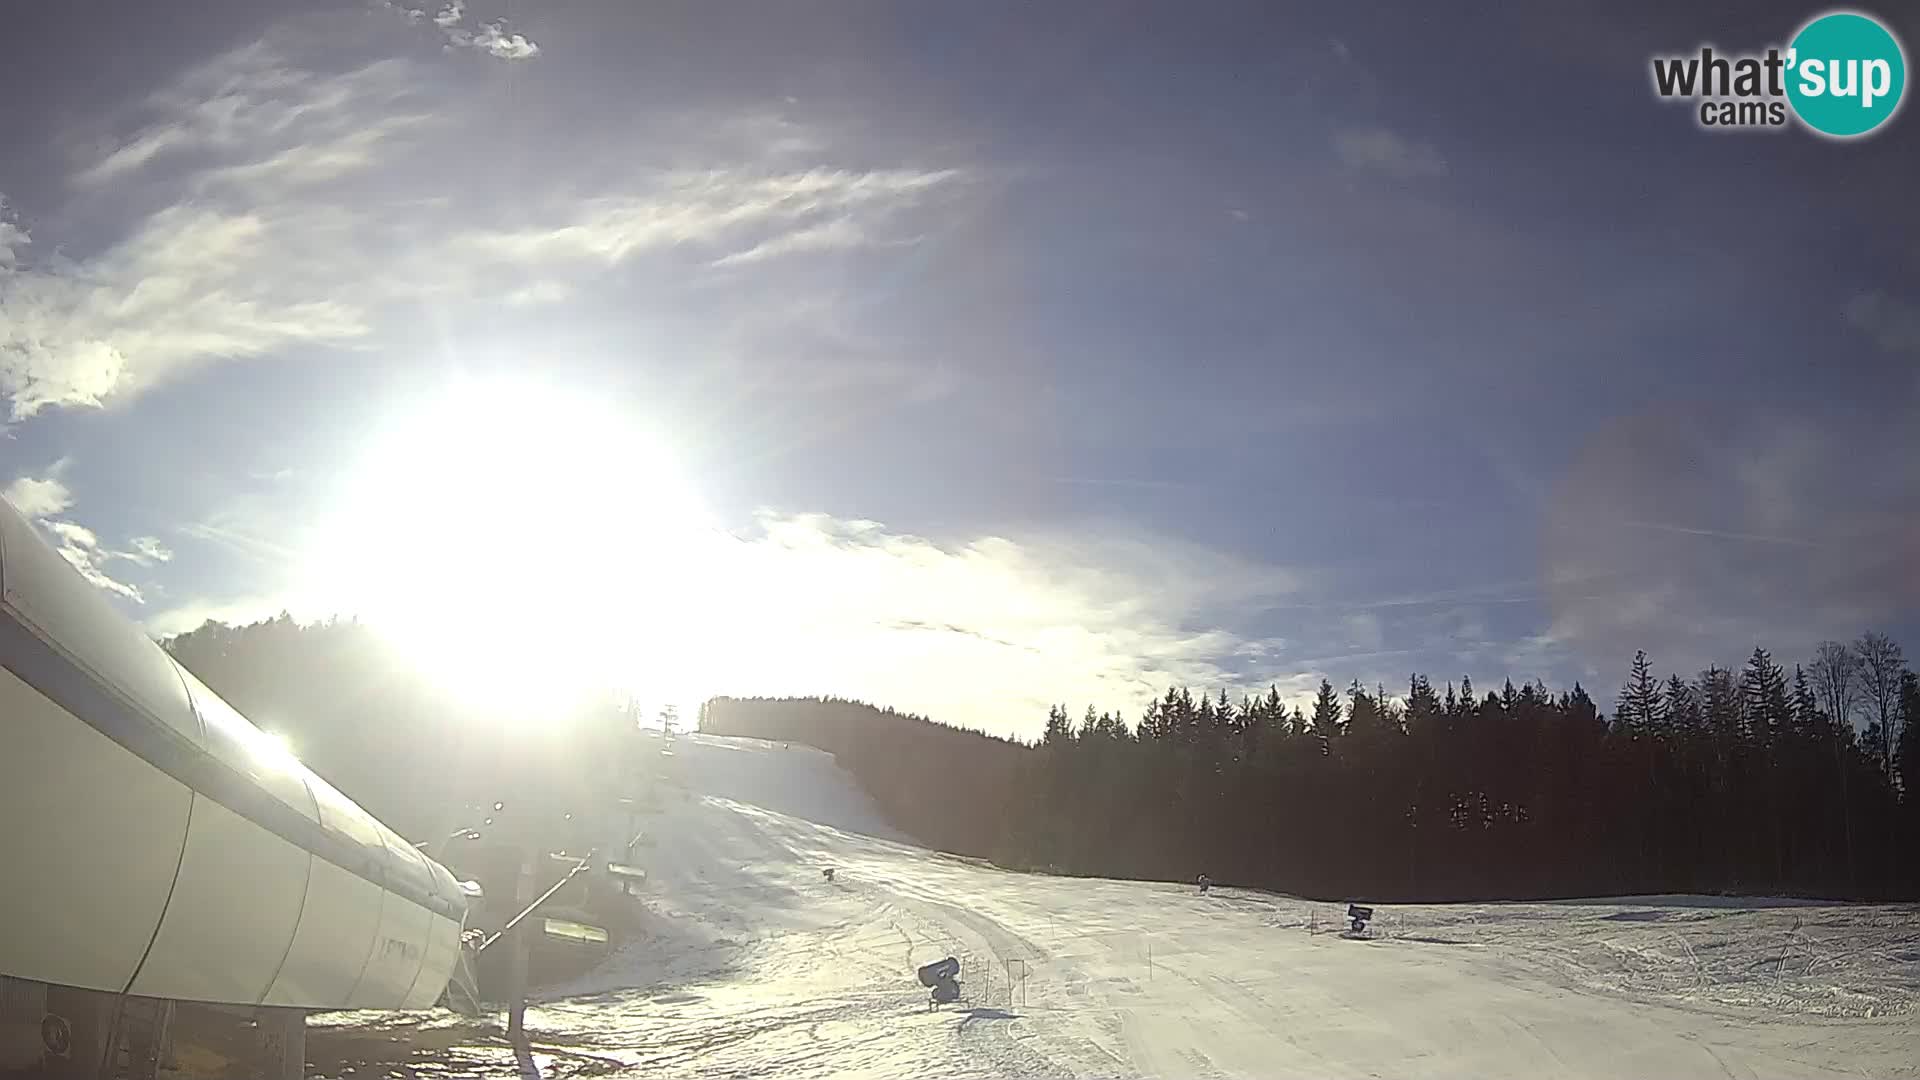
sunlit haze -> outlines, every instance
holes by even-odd
[[[727,605],[729,581],[717,572],[725,547],[708,513],[661,441],[616,406],[532,378],[460,379],[393,417],[369,439],[305,558],[306,593],[370,623],[449,688],[483,705],[529,717],[577,703],[581,696],[628,690],[661,700],[699,692],[704,673],[690,668],[710,648],[711,613]],[[611,571],[580,546],[587,537],[621,550],[621,566]]]

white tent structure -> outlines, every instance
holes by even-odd
[[[47,545],[21,515],[0,502],[0,821],[0,1069],[36,1054],[63,1059],[62,1071],[89,1076],[84,1043],[134,1002],[188,1002],[255,1009],[290,1023],[310,1010],[423,1008],[439,999],[456,965],[467,900],[451,874],[311,772],[169,657]]]

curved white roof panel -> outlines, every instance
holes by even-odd
[[[0,861],[10,884],[0,891],[0,918],[14,933],[0,936],[0,974],[112,992],[239,1004],[395,1008],[432,1001],[444,980],[444,939],[456,938],[467,904],[451,875],[292,757],[124,618],[11,508],[0,503],[0,718],[0,815],[33,827],[0,831]]]

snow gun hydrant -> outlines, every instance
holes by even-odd
[[[958,1000],[960,993],[959,979],[960,963],[956,957],[949,956],[943,959],[919,968],[917,974],[922,985],[930,988],[930,1008]]]

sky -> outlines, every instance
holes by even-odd
[[[1408,674],[1585,685],[1607,704],[1638,648],[1664,673],[1739,662],[1760,644],[1791,665],[1820,641],[1879,629],[1920,644],[1920,128],[1908,109],[1872,138],[1841,143],[1797,129],[1708,133],[1650,87],[1651,55],[1782,43],[1817,10],[1775,3],[1462,5],[1408,11],[1380,4],[380,2],[222,3],[24,3],[11,12],[0,115],[0,490],[93,582],[157,636],[221,619],[363,617],[478,698],[527,701],[556,685],[612,681],[684,710],[707,694],[843,694],[1005,734],[1036,734],[1051,702],[1137,712],[1168,684],[1306,698],[1321,679],[1404,687]],[[1920,41],[1920,18],[1888,6],[1897,33]]]

